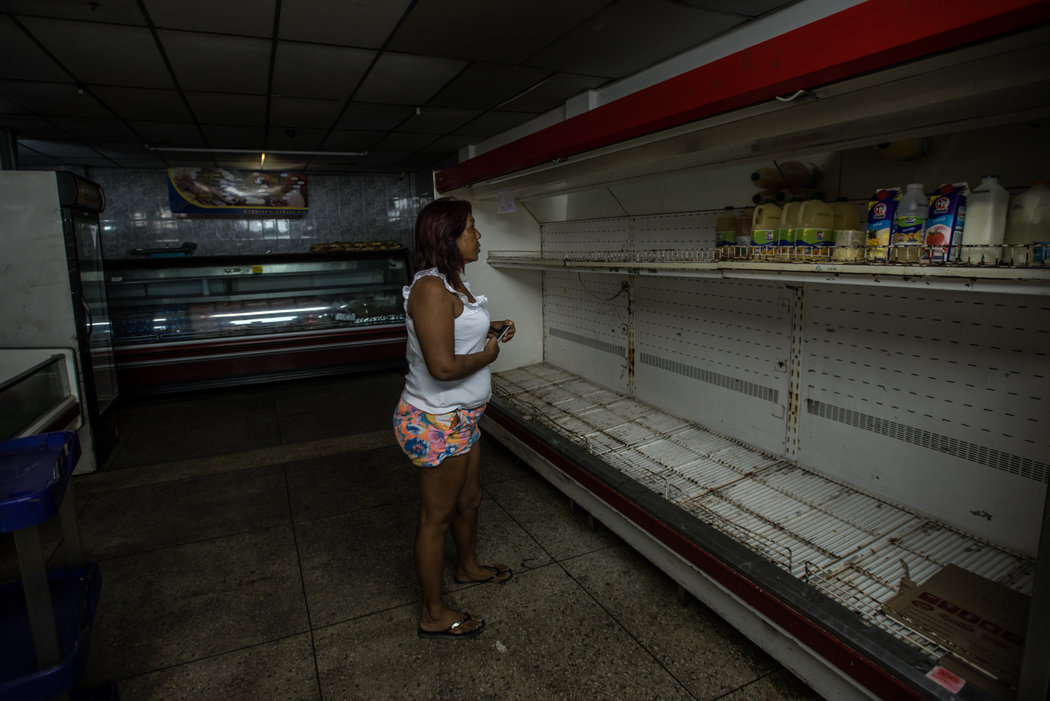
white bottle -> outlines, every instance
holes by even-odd
[[[1014,265],[1030,265],[1036,262],[1034,247],[1030,244],[1050,241],[1050,180],[1035,180],[1029,189],[1013,197],[1009,207],[1004,242],[1012,247],[1009,250]],[[1040,258],[1046,257],[1044,251],[1039,249]]]
[[[967,201],[967,209],[962,241],[962,262],[974,265],[982,264],[991,265],[998,263],[1004,238],[1009,198],[1009,194],[999,183],[997,175],[984,175],[979,185],[970,192]]]
[[[929,197],[925,194],[921,183],[909,184],[897,207],[894,220],[891,238],[891,252],[890,259],[896,262],[906,263],[919,261],[925,237],[925,229],[929,208]]]

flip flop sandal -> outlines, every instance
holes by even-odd
[[[499,584],[503,584],[510,580],[513,576],[513,571],[509,568],[501,570],[494,566],[490,565],[486,565],[481,567],[494,570],[494,574],[488,578],[473,580],[464,580],[454,576],[454,582],[461,584],[473,584],[493,582]],[[497,578],[502,577],[505,573],[506,577],[497,581]]]
[[[480,625],[471,631],[460,633],[454,632],[462,625],[474,618],[471,614],[467,613],[465,618],[455,622],[446,629],[442,631],[426,631],[419,626],[417,636],[424,639],[473,638],[480,634],[486,625],[484,619],[475,619],[480,621]]]

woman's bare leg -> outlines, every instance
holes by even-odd
[[[470,451],[466,454],[467,464],[463,485],[457,502],[455,516],[451,526],[452,535],[457,551],[457,565],[456,578],[462,581],[475,581],[486,580],[493,576],[494,572],[479,565],[476,558],[476,552],[479,510],[482,497],[482,489],[480,485],[480,466],[481,458],[480,441],[474,443]],[[501,565],[494,565],[500,571],[508,569]]]
[[[456,517],[457,505],[468,473],[469,454],[447,458],[437,467],[419,467],[421,500],[420,516],[415,543],[415,560],[421,591],[423,605],[419,627],[428,631],[441,631],[464,618],[463,614],[447,607],[443,598],[442,585],[446,536]],[[457,630],[466,634],[482,624],[476,619],[460,626]]]

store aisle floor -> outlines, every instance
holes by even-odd
[[[810,699],[817,696],[697,601],[679,602],[675,584],[580,510],[492,439],[482,438],[484,501],[481,514],[479,559],[511,565],[516,574],[506,585],[458,585],[453,581],[451,543],[445,577],[449,601],[488,620],[487,630],[474,640],[432,641],[416,637],[419,598],[411,554],[418,501],[414,469],[394,444],[389,417],[402,384],[399,372],[214,391],[125,403],[120,415],[121,441],[102,471],[73,480],[85,550],[101,569],[102,593],[92,637],[88,681],[114,681],[124,701],[159,699],[400,699],[404,698]],[[10,576],[14,548],[3,542],[4,575]],[[44,538],[58,560],[62,553],[53,527]]]

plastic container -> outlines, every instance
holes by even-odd
[[[998,263],[1004,238],[1009,200],[1009,193],[1001,186],[997,175],[985,175],[978,186],[970,192],[967,201],[966,221],[963,232],[961,261],[971,265],[993,265]]]
[[[925,194],[921,183],[908,184],[897,208],[892,229],[890,259],[899,263],[919,262],[925,239],[925,232],[930,202],[929,197]]]
[[[861,229],[860,220],[860,212],[857,207],[849,203],[846,197],[839,197],[831,205],[834,217],[834,228],[836,231],[845,230],[856,230]]]
[[[1012,247],[1008,250],[1013,265],[1029,265],[1035,262],[1032,244],[1040,244],[1040,251],[1050,242],[1050,180],[1035,180],[1029,189],[1014,196],[1011,201],[1008,211],[1004,242]]]
[[[736,244],[737,224],[737,214],[733,206],[726,206],[721,214],[717,218],[715,227],[716,239],[716,246],[732,246]]]
[[[863,262],[866,244],[866,232],[859,229],[836,229],[834,249],[832,256],[834,260],[844,262]]]
[[[748,207],[738,213],[737,222],[737,233],[736,242],[737,246],[748,246],[752,245],[752,226],[753,208]]]
[[[768,248],[774,244],[777,234],[782,213],[781,207],[768,200],[755,208],[752,219],[752,246]]]
[[[794,246],[796,241],[796,237],[801,224],[801,209],[804,202],[799,198],[795,198],[785,204],[782,209],[775,245],[780,246]]]
[[[796,246],[819,247],[826,247],[834,244],[834,213],[831,205],[815,197],[803,203],[800,212],[800,224],[796,240]]]

